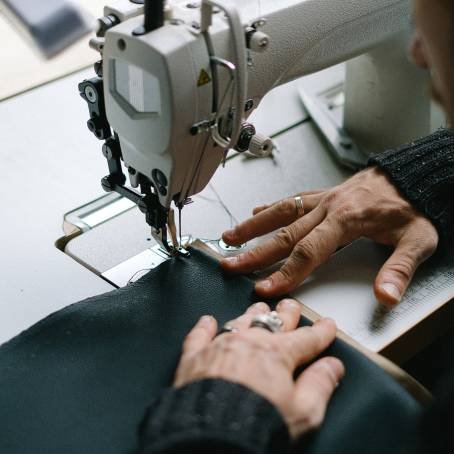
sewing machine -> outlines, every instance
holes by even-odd
[[[91,46],[100,52],[103,59],[94,65],[97,76],[80,83],[79,90],[89,107],[90,117],[88,127],[96,137],[104,142],[102,149],[108,163],[109,173],[101,182],[105,191],[118,193],[137,204],[151,227],[153,236],[169,255],[188,254],[181,242],[181,209],[206,187],[221,164],[225,164],[229,150],[261,157],[269,156],[275,147],[272,139],[260,133],[248,119],[266,93],[275,87],[301,76],[313,73],[364,53],[394,36],[393,48],[402,48],[403,36],[410,28],[409,2],[405,0],[354,0],[346,1],[320,0],[263,0],[254,2],[204,0],[200,2],[176,1],[135,1],[123,0],[105,7],[105,15],[99,22],[98,38],[91,41]],[[355,79],[355,91],[344,115],[346,130],[337,127],[310,96],[304,95],[307,108],[314,118],[320,118],[319,124],[333,150],[344,164],[357,168],[367,161],[367,156],[347,134],[349,123],[356,126],[350,129],[367,147],[379,136],[383,145],[394,145],[429,132],[431,127],[430,102],[422,100],[420,93],[425,78],[405,62],[405,51],[391,51],[388,43],[388,53],[368,66],[357,62],[346,80]],[[395,75],[383,77],[383,72],[390,69],[381,65],[387,59],[392,59]],[[180,239],[178,239],[173,205],[180,211]],[[402,101],[416,98],[416,108],[409,111]],[[377,68],[375,86],[368,77]],[[359,72],[366,81],[361,86]],[[400,123],[399,133],[393,126]]]

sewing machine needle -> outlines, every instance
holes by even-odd
[[[182,206],[180,205],[178,206],[179,214],[179,241],[180,249],[182,246]]]

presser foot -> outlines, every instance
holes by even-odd
[[[165,226],[167,227],[156,231],[153,228],[151,234],[153,238],[158,244],[163,252],[170,258],[179,256],[186,258],[190,256],[190,252],[183,246],[183,242],[179,243],[176,239],[176,235],[172,234],[171,226]],[[172,242],[169,242],[168,238],[168,230],[172,239]],[[188,240],[185,244],[185,247],[189,242]]]

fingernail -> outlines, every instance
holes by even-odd
[[[228,263],[230,265],[234,265],[238,263],[239,261],[239,256],[234,256],[232,257],[227,257],[223,259],[224,264],[225,263]]]
[[[272,281],[270,280],[265,280],[257,283],[257,288],[263,289],[264,290],[268,290],[272,288]]]
[[[265,312],[270,310],[269,306],[265,303],[263,302],[259,302],[252,305],[250,309],[254,311],[255,310],[262,312]]]
[[[294,300],[290,299],[287,299],[280,301],[278,305],[281,308],[292,309],[298,309],[301,307],[299,303]]]
[[[201,317],[200,322],[199,320],[200,325],[205,326],[207,326],[211,324],[213,319],[213,317],[209,315],[204,315],[206,316]]]
[[[401,294],[399,290],[394,284],[390,283],[384,283],[380,285],[381,290],[382,290],[387,294],[394,299],[398,301],[400,301],[402,295]]]
[[[236,230],[233,229],[225,231],[223,235],[229,237],[231,237],[235,235],[235,231]]]
[[[324,364],[326,368],[329,372],[332,377],[334,382],[336,383],[336,388],[339,384],[339,380],[344,376],[345,370],[343,365],[340,361],[333,358],[326,358]]]

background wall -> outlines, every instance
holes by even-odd
[[[0,5],[0,63],[0,100],[4,99],[85,67],[89,66],[97,60],[98,54],[88,47],[88,36],[50,61],[46,61],[25,42],[23,38],[11,25],[2,14]],[[73,0],[85,7],[94,17],[101,17],[106,0]]]

